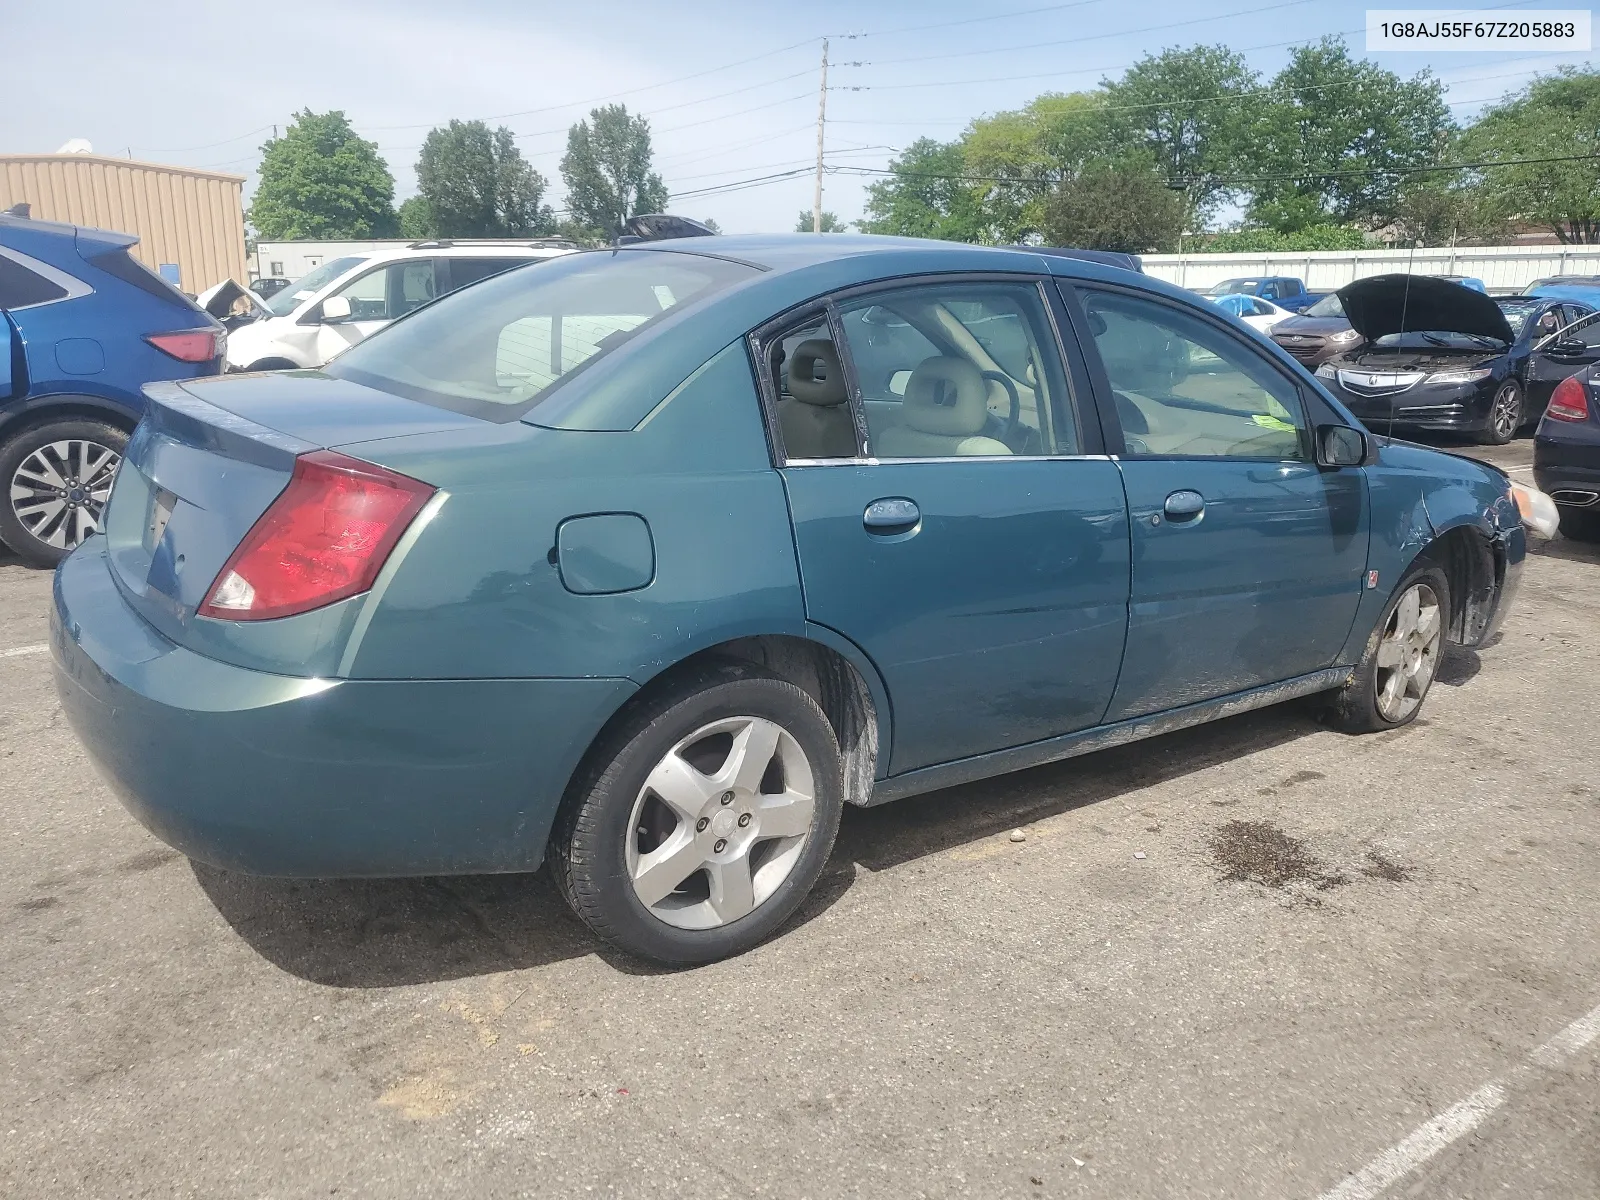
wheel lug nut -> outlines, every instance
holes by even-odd
[[[696,828],[697,832],[702,832],[709,826],[709,818],[702,817],[697,821]]]
[[[718,839],[714,846],[714,852],[720,853],[727,847],[727,841],[724,839]]]
[[[750,823],[752,818],[750,813],[743,813],[738,820],[738,824],[740,828],[747,827]]]
[[[734,798],[734,793],[731,791],[725,791],[720,798],[721,805],[726,805],[731,804]]]

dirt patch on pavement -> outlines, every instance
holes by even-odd
[[[1349,882],[1344,873],[1328,870],[1307,848],[1303,840],[1292,837],[1271,822],[1238,820],[1218,827],[1211,840],[1213,858],[1225,881],[1253,882],[1270,888],[1281,889],[1296,883],[1305,883],[1318,890],[1326,890]]]
[[[1405,882],[1412,877],[1415,869],[1394,862],[1377,850],[1368,850],[1367,855],[1368,864],[1362,868],[1362,874],[1369,878],[1386,880],[1392,882]]]

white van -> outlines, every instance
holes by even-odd
[[[424,303],[477,280],[519,266],[573,252],[577,246],[560,238],[520,241],[462,241],[434,240],[331,259],[267,300],[236,286],[222,300],[224,306],[246,296],[258,318],[230,328],[226,363],[230,370],[266,370],[319,367],[348,347]],[[216,309],[215,289],[201,300],[209,312]]]

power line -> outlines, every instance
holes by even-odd
[[[1147,23],[1139,27],[1092,35],[1083,35],[1047,42],[1036,41],[1020,45],[891,59],[875,59],[863,65],[879,66],[933,61],[1030,50],[1065,45],[1079,45],[1085,42],[1111,39],[1125,36],[1150,33]],[[1311,3],[1314,0],[1279,0],[1261,7],[1215,14],[1162,25],[1163,31],[1232,18],[1258,14]]]
[[[1564,162],[1600,161],[1600,152],[1535,158],[1487,160],[1413,167],[1378,167],[1317,172],[1308,170],[1251,176],[1203,176],[1169,181],[1167,186],[1177,189],[1198,184],[1241,184],[1290,180],[1300,181],[1376,175],[1398,176],[1487,169],[1519,165],[1539,165]],[[908,171],[849,165],[827,167],[831,173],[971,183],[1033,184],[1046,187],[1054,186],[1061,181],[1053,177],[1007,177]]]
[[[818,41],[819,37],[811,37],[782,47],[674,79],[650,85],[646,85],[590,99],[477,118],[484,121],[508,119],[601,103],[690,81],[794,50]],[[367,127],[373,131],[391,131],[420,128],[430,128],[439,122],[426,122],[417,124]]]

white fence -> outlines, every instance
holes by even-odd
[[[1372,249],[1341,251],[1163,255],[1142,256],[1145,272],[1187,288],[1207,288],[1226,279],[1264,275],[1300,276],[1313,291],[1330,291],[1366,276],[1395,272],[1437,275],[1460,275],[1480,278],[1491,292],[1511,294],[1538,278],[1560,274],[1600,274],[1600,245],[1575,246],[1516,246],[1450,247],[1403,250]]]

